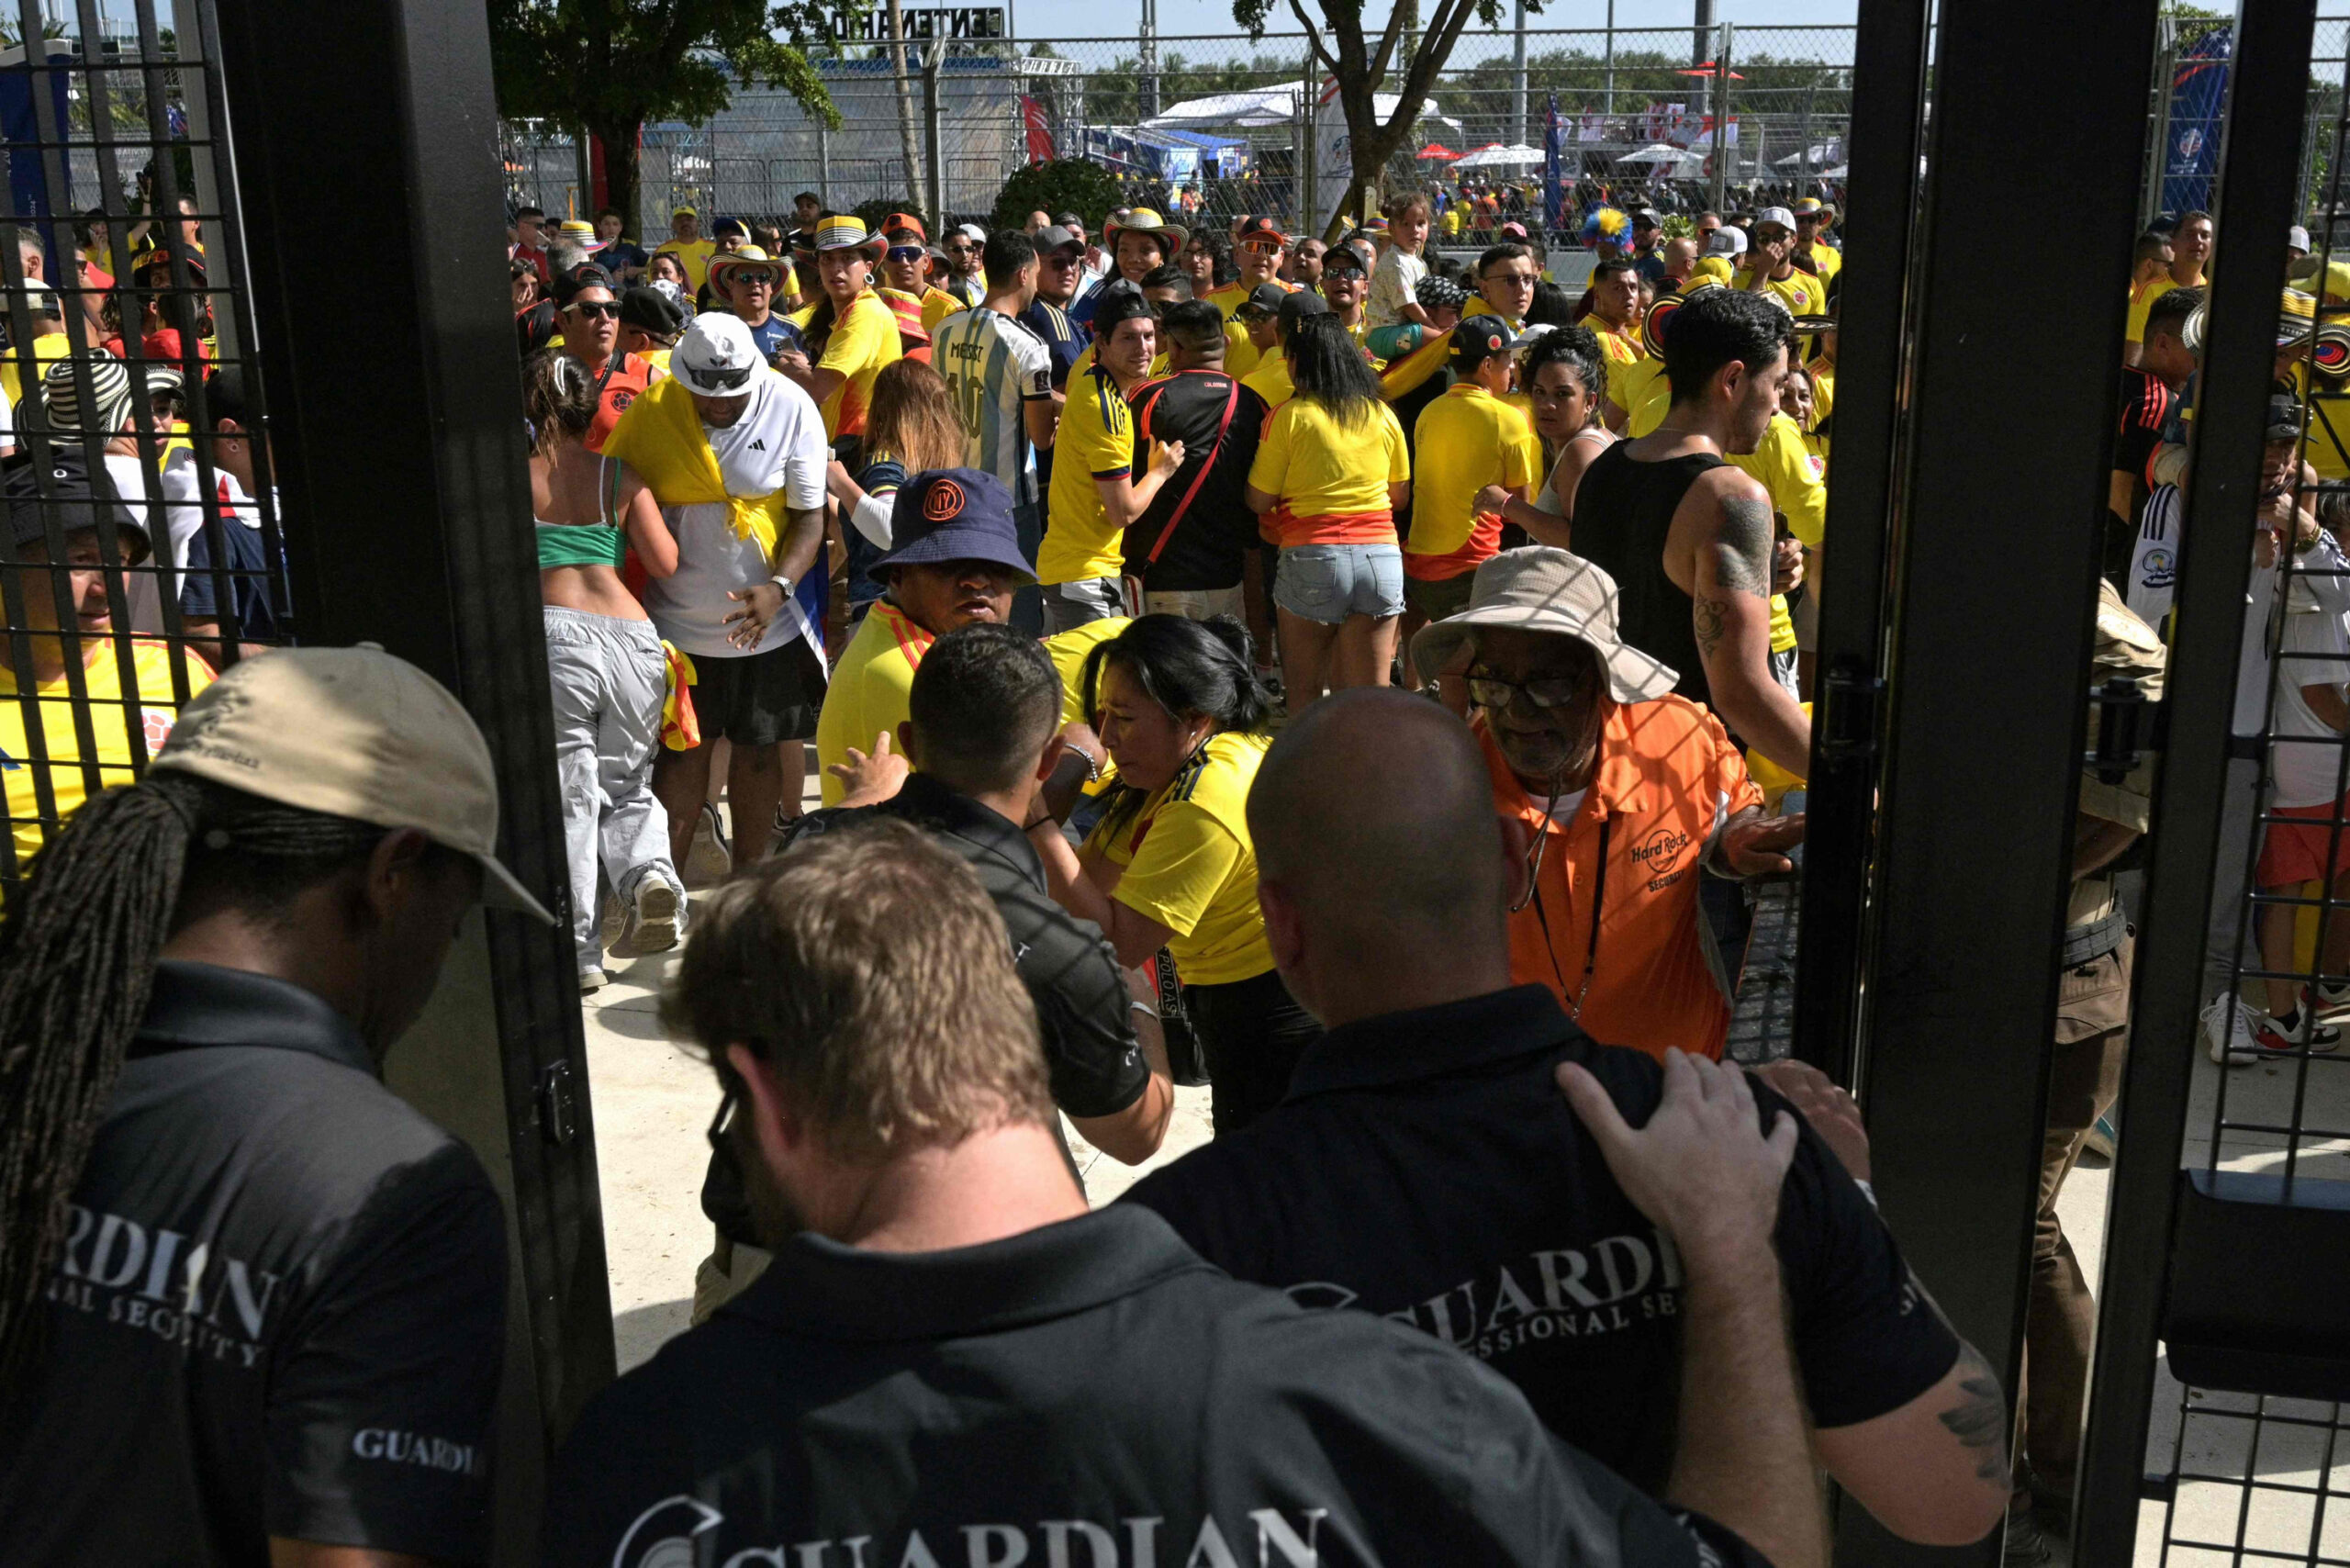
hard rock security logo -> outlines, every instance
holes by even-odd
[[[727,1551],[713,1534],[727,1524],[722,1510],[682,1493],[663,1498],[643,1510],[624,1531],[610,1561],[611,1568],[692,1568],[704,1561],[726,1568],[1007,1568],[1024,1563],[1074,1564],[1082,1555],[1092,1568],[1148,1568],[1159,1562],[1159,1536],[1169,1521],[1162,1516],[1120,1518],[1109,1524],[1080,1519],[1048,1519],[1035,1524],[985,1523],[921,1529],[772,1543]],[[1314,1568],[1319,1562],[1318,1533],[1329,1509],[1249,1508],[1228,1532],[1212,1514],[1203,1515],[1196,1532],[1172,1531],[1168,1545],[1178,1546],[1190,1535],[1185,1568]]]
[[[1683,855],[1694,841],[1691,834],[1667,826],[1659,826],[1628,850],[1629,856],[1650,877],[1647,886],[1650,891],[1658,891],[1676,881],[1683,873],[1678,868]]]

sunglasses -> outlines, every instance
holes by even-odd
[[[916,245],[892,246],[887,252],[887,259],[893,263],[907,263],[922,261],[928,254],[924,247]]]
[[[1283,249],[1281,241],[1269,238],[1245,240],[1241,242],[1240,250],[1247,252],[1277,254]]]
[[[967,256],[973,253],[973,247],[967,243],[962,244],[950,244],[945,247],[946,252],[950,255],[957,256]]]
[[[616,302],[576,302],[565,308],[585,317],[595,319],[616,319],[620,313],[620,307]]]
[[[728,370],[712,368],[693,370],[691,374],[696,381],[714,384],[722,392],[730,391],[745,384],[750,378],[755,366],[746,365],[737,369]],[[705,397],[718,394],[705,393]]]

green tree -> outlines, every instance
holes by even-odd
[[[1382,172],[1413,133],[1421,106],[1446,64],[1467,22],[1474,17],[1486,28],[1500,28],[1504,19],[1501,0],[1436,0],[1425,28],[1420,25],[1417,0],[1397,0],[1376,39],[1365,34],[1363,0],[1313,0],[1321,20],[1309,14],[1305,0],[1287,0],[1288,8],[1305,31],[1313,56],[1334,79],[1348,131],[1351,176],[1324,239],[1334,242],[1342,230],[1344,215],[1359,209],[1364,195],[1378,192]],[[1260,41],[1276,0],[1233,0],[1233,16],[1253,41]],[[1401,57],[1397,106],[1382,124],[1376,113],[1373,94],[1388,84]],[[1527,11],[1539,11],[1539,0],[1528,0]]]
[[[596,137],[603,142],[610,202],[632,220],[638,207],[638,139],[644,123],[666,119],[702,121],[728,106],[734,83],[766,84],[789,93],[810,113],[837,129],[841,118],[800,43],[823,30],[825,8],[809,0],[770,6],[766,0],[488,0],[493,62],[500,110],[510,117],[545,118]]]

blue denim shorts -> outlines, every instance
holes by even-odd
[[[1398,543],[1359,544],[1332,543],[1281,548],[1272,599],[1279,608],[1318,623],[1337,626],[1354,614],[1382,619],[1401,616],[1404,608],[1404,576]]]

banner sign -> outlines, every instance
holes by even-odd
[[[1007,36],[1007,12],[1001,7],[953,7],[901,10],[902,37],[908,40],[955,39],[998,39]],[[890,42],[887,10],[877,8],[867,12],[835,12],[829,21],[828,31],[833,41],[851,43]]]

